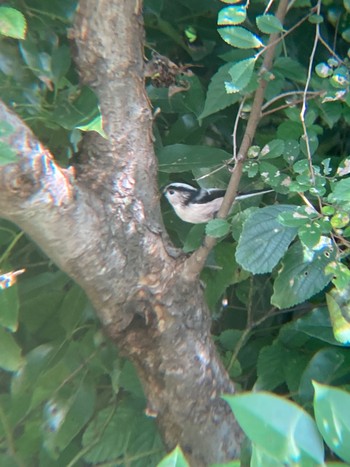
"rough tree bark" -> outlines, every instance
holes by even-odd
[[[97,9],[95,0],[82,0],[79,6],[72,35],[77,48],[76,60],[83,82],[92,87],[99,97],[107,140],[94,133],[85,136],[82,151],[82,162],[76,170],[66,170],[57,166],[49,152],[43,148],[25,124],[4,105],[0,104],[0,119],[6,119],[14,129],[7,141],[16,148],[21,157],[19,163],[5,166],[0,170],[0,215],[18,225],[67,273],[87,292],[108,335],[135,365],[148,401],[148,413],[156,417],[166,445],[171,448],[179,443],[193,465],[206,465],[239,457],[242,434],[230,410],[219,395],[234,392],[234,386],[220,362],[210,336],[210,319],[197,274],[188,274],[188,264],[183,256],[175,253],[167,239],[161,219],[156,181],[156,165],[152,142],[152,115],[144,88],[143,71],[143,28],[141,0],[100,0]]]

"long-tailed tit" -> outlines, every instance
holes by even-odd
[[[187,184],[181,183],[171,183],[165,187],[163,192],[177,214],[183,221],[195,224],[205,223],[214,218],[218,212],[222,203],[225,194],[225,190],[217,189],[213,189],[195,188]],[[251,197],[274,191],[272,190],[263,190],[236,196],[235,200],[237,201]]]

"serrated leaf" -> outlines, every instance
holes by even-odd
[[[226,7],[219,11],[217,24],[221,26],[226,25],[235,25],[240,24],[244,22],[246,18],[246,6],[230,6]]]
[[[17,371],[21,366],[23,362],[21,355],[21,348],[20,348],[11,334],[0,327],[0,368],[1,368],[7,371]]]
[[[151,451],[155,444],[161,454],[161,446],[159,438],[155,439],[156,435],[155,428],[153,421],[146,418],[143,412],[143,399],[130,398],[125,398],[119,402],[117,408],[110,407],[100,410],[90,423],[83,436],[83,446],[90,448],[84,457],[86,461],[94,465],[101,463],[115,460],[121,456],[126,456],[129,452],[129,446],[134,445],[140,442],[140,436],[142,431],[148,431],[147,439],[142,441],[141,448],[146,444],[147,448],[144,451]],[[149,465],[156,465],[152,461]]]
[[[236,260],[247,270],[255,274],[259,274],[271,272],[281,258],[296,235],[297,231],[295,228],[288,228],[281,225],[278,221],[278,215],[282,212],[296,209],[292,206],[288,205],[276,205],[263,208],[253,213],[244,224],[241,236],[239,240],[236,255]]]
[[[271,299],[271,303],[280,308],[287,308],[303,302],[322,290],[329,283],[332,278],[331,274],[326,274],[325,269],[328,264],[334,260],[336,253],[334,248],[327,238],[322,237],[318,250],[310,250],[305,247],[303,248],[301,243],[298,242],[291,247],[285,256],[282,263],[282,267],[274,284],[274,293]]]
[[[319,434],[315,423],[309,414],[295,404],[281,397],[263,392],[258,393],[250,393],[233,396],[225,395],[224,399],[228,402],[238,422],[250,440],[274,458],[279,459],[282,464],[290,464],[297,463],[301,466],[305,462],[320,464],[324,461],[324,451],[322,439]]]
[[[206,226],[206,235],[216,238],[219,238],[224,236],[227,235],[230,230],[230,224],[224,219],[213,219],[208,222]]]
[[[231,155],[224,150],[212,147],[204,146],[196,146],[181,144],[176,144],[174,145],[166,146],[161,148],[157,151],[159,170],[162,172],[175,173],[185,172],[194,168],[211,167],[221,164],[226,160],[230,159]]]
[[[349,424],[350,416],[350,394],[340,388],[336,388],[313,382],[315,391],[314,402],[315,419],[318,427],[325,441],[331,450],[338,456],[346,462],[350,462],[350,453],[349,449],[350,443],[350,428]]]
[[[0,34],[17,39],[25,39],[26,31],[27,27],[25,18],[22,13],[15,9],[10,7],[0,7]]]
[[[225,81],[228,81],[230,77],[229,74],[229,70],[232,65],[228,63],[219,68],[218,72],[213,75],[209,84],[206,98],[204,108],[202,112],[198,118],[202,119],[237,102],[241,96],[237,94],[228,95],[225,89]]]
[[[283,26],[278,18],[271,14],[266,14],[258,16],[257,15],[256,22],[257,26],[263,33],[267,34],[271,34],[280,32],[284,31]]]
[[[158,467],[190,467],[180,447],[178,445],[174,450],[167,455],[157,466]]]
[[[232,79],[232,82],[228,84],[230,84],[230,92],[239,92],[247,86],[251,79],[254,69],[255,62],[257,57],[253,57],[243,60],[242,60],[235,64],[229,69],[229,73]]]
[[[95,396],[95,390],[94,385],[82,382],[74,394],[69,397],[57,399],[53,398],[46,403],[44,411],[45,416],[44,439],[44,445],[54,459],[57,457],[59,451],[64,450],[72,440],[86,424],[94,412]]]
[[[252,48],[258,48],[263,47],[263,44],[258,37],[246,29],[242,27],[238,26],[226,26],[228,27],[219,28],[218,31],[224,41],[230,45],[239,48],[247,49]]]

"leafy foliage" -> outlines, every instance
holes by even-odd
[[[164,75],[150,74],[145,85],[154,108],[158,108],[154,129],[160,186],[172,181],[226,188],[252,105],[252,97],[262,77],[268,80],[259,126],[245,161],[241,185],[242,192],[271,186],[275,192],[236,203],[227,221],[216,219],[204,226],[191,226],[180,221],[163,199],[164,222],[175,244],[189,253],[200,246],[205,233],[218,239],[202,274],[206,298],[213,315],[213,334],[227,370],[243,390],[264,391],[227,398],[252,444],[251,465],[258,466],[297,462],[302,466],[331,461],[335,456],[348,463],[349,418],[344,407],[348,407],[350,321],[349,308],[350,165],[348,127],[350,119],[349,74],[349,2],[331,0],[312,8],[308,1],[294,3],[283,25],[261,2],[254,1],[247,5],[207,0],[145,0],[146,56],[150,64],[156,54],[167,56],[177,71],[174,76],[165,66]],[[2,220],[0,230],[0,465],[83,465],[87,463],[117,465],[157,465],[164,451],[154,423],[144,415],[145,400],[134,370],[105,339],[91,307],[81,289],[55,267],[16,227]],[[69,164],[79,145],[82,131],[103,131],[96,95],[89,89],[79,84],[67,35],[76,6],[75,0],[12,0],[0,8],[0,96],[19,113],[62,164]],[[271,73],[260,69],[269,35],[282,32],[284,44],[278,46]],[[0,144],[0,165],[18,160],[11,147]],[[178,448],[159,465],[187,465]],[[0,137],[13,131],[6,122],[0,122]]]

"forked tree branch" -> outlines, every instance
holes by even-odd
[[[156,180],[156,162],[152,141],[152,117],[145,91],[143,75],[143,30],[141,4],[138,0],[100,0],[97,9],[95,0],[83,0],[80,4],[72,33],[77,45],[77,60],[83,81],[93,87],[99,98],[107,139],[94,133],[85,136],[76,177],[73,170],[62,169],[19,118],[4,105],[0,106],[0,118],[9,122],[14,131],[7,141],[18,151],[19,162],[0,168],[0,215],[18,224],[58,265],[81,285],[91,300],[106,332],[119,348],[135,365],[148,401],[148,412],[156,418],[167,447],[172,448],[179,443],[193,465],[198,466],[227,461],[239,456],[242,433],[228,406],[221,398],[222,393],[233,393],[235,388],[220,360],[210,335],[210,317],[197,276],[189,280],[184,274],[184,257],[173,258],[169,253],[169,245],[162,226]]]

